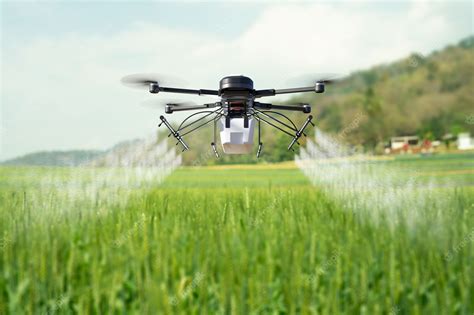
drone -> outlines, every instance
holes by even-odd
[[[239,75],[226,76],[220,80],[219,90],[178,88],[162,85],[157,75],[151,74],[133,74],[122,78],[122,83],[127,86],[139,88],[146,88],[151,94],[164,93],[179,93],[183,94],[217,96],[221,99],[215,102],[198,105],[190,103],[177,103],[169,102],[165,104],[165,113],[170,114],[183,111],[195,111],[181,122],[175,129],[163,115],[159,117],[161,121],[157,127],[166,126],[169,131],[168,137],[173,136],[177,141],[176,145],[181,144],[183,148],[183,152],[190,149],[184,138],[191,133],[209,124],[214,124],[213,140],[210,144],[216,156],[220,157],[216,145],[216,135],[219,130],[222,149],[225,154],[249,154],[253,148],[254,130],[257,125],[258,132],[258,140],[257,159],[261,155],[263,144],[261,140],[261,125],[265,124],[291,137],[287,150],[292,150],[295,144],[299,145],[299,140],[302,136],[306,136],[305,130],[310,124],[314,127],[312,115],[308,115],[303,124],[298,128],[291,119],[279,111],[294,111],[309,114],[311,110],[311,105],[304,103],[292,105],[277,105],[269,103],[260,102],[261,98],[283,94],[308,92],[321,93],[325,92],[325,83],[332,83],[333,79],[317,79],[312,86],[306,87],[279,89],[255,89],[253,80],[247,76]]]

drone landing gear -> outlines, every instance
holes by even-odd
[[[216,156],[216,158],[219,158],[219,154],[217,150],[216,146],[214,142],[213,143],[212,141],[211,146]]]
[[[257,158],[259,158],[263,147],[263,143],[261,141],[261,124],[260,120],[256,120],[258,121],[258,141],[259,143],[257,151]]]
[[[211,141],[211,146],[216,156],[216,158],[219,158],[219,154],[216,147],[215,142],[216,144],[216,133],[217,125],[217,121],[218,120],[214,119],[214,123],[213,134],[214,141],[212,143]]]
[[[230,116],[226,116],[225,119],[225,128],[230,128],[231,123],[231,119]]]
[[[261,142],[259,142],[259,144],[257,152],[257,158],[259,158],[263,147],[263,143]]]
[[[179,141],[175,144],[181,143],[183,147],[183,152],[189,149],[188,145],[184,142],[183,137],[200,128],[214,121],[214,134],[216,127],[216,122],[222,115],[220,108],[214,111],[202,111],[192,114],[182,121],[177,130],[174,129],[164,116],[160,116],[161,123],[157,126],[159,127],[163,124],[167,127],[170,132],[169,137],[172,135]],[[193,117],[197,115],[202,115],[205,114],[205,115],[186,124],[185,123]],[[210,119],[206,119],[208,116],[216,115]],[[197,123],[204,121],[204,122],[199,124]],[[183,130],[189,128],[189,129],[185,131]],[[190,127],[194,125],[194,127],[190,128]],[[194,124],[198,124],[197,126]],[[214,139],[214,143],[216,142]],[[214,138],[215,140],[215,133]]]
[[[160,120],[163,121],[157,126],[159,127],[163,124],[168,128],[172,136],[173,135],[178,141],[177,145],[179,143],[181,143],[183,146],[183,152],[189,149],[188,145],[185,143],[178,131],[174,130],[174,129],[169,123],[164,116],[160,116]]]
[[[306,136],[304,131],[309,124],[313,125],[312,120],[313,116],[309,115],[302,127],[298,129],[291,119],[284,115],[278,112],[268,110],[264,111],[259,110],[254,108],[254,112],[253,115],[257,120],[259,124],[258,128],[259,136],[259,147],[257,153],[257,157],[259,157],[261,149],[263,145],[260,140],[260,123],[263,122],[272,127],[277,129],[293,138],[288,147],[288,150],[292,150],[295,143],[299,145],[298,141],[302,135]],[[308,112],[307,107],[309,105],[303,105],[296,109],[304,112]],[[285,119],[289,124],[272,115],[277,115]],[[259,103],[260,105],[263,103]]]

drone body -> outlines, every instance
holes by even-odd
[[[313,122],[310,114],[301,127],[297,128],[291,119],[278,111],[297,111],[307,114],[311,112],[310,104],[284,105],[276,105],[257,101],[259,98],[290,93],[310,92],[323,93],[325,89],[325,83],[331,83],[329,79],[317,80],[313,86],[308,87],[285,89],[272,89],[256,90],[252,80],[245,76],[228,76],[221,79],[218,90],[198,89],[187,89],[162,86],[154,74],[143,75],[131,75],[123,78],[122,83],[134,87],[147,87],[150,93],[154,94],[164,92],[203,95],[212,95],[221,98],[217,102],[200,105],[185,105],[173,103],[166,104],[164,113],[171,114],[178,111],[197,111],[184,119],[178,128],[174,128],[164,116],[160,116],[161,122],[159,126],[163,124],[169,129],[170,133],[183,147],[183,151],[190,149],[184,140],[185,136],[210,123],[214,124],[214,138],[211,145],[217,157],[219,156],[216,146],[216,134],[219,129],[221,144],[225,154],[243,154],[252,152],[255,126],[258,130],[258,144],[257,157],[260,156],[263,145],[261,141],[261,124],[264,123],[288,135],[292,138],[288,147],[289,151],[303,134],[307,126]]]

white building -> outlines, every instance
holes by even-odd
[[[474,149],[474,138],[471,138],[470,133],[459,133],[457,139],[457,145],[459,150],[465,150]]]
[[[406,146],[412,147],[417,146],[418,146],[420,141],[418,136],[403,136],[399,137],[392,137],[391,140],[391,149],[394,150],[402,149]]]

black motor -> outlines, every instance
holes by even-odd
[[[240,75],[241,76],[227,76],[220,80],[220,91],[245,90],[249,91],[254,90],[253,81],[248,77]]]

